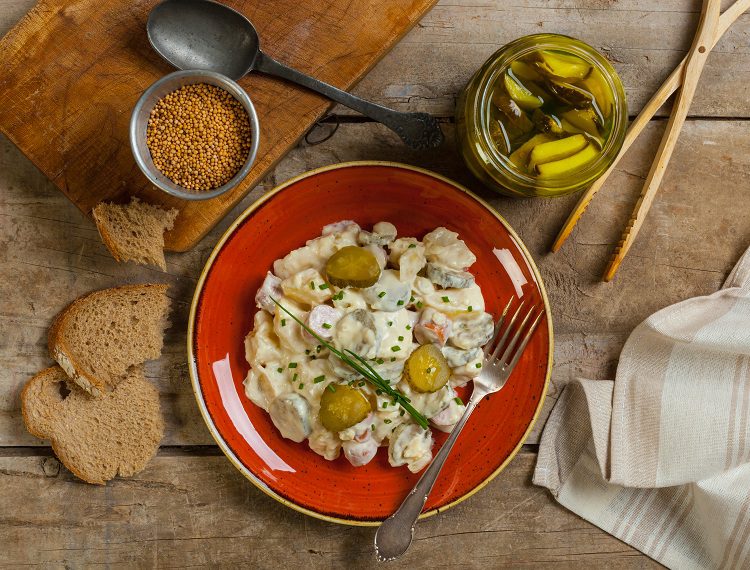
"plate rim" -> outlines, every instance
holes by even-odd
[[[226,242],[246,218],[281,191],[303,179],[328,171],[361,166],[379,166],[412,171],[437,179],[456,188],[476,201],[500,222],[514,239],[534,274],[544,304],[548,329],[549,349],[544,388],[531,421],[519,442],[502,464],[475,487],[450,503],[420,514],[419,519],[427,518],[445,511],[468,499],[481,490],[503,471],[521,449],[539,417],[545,401],[553,368],[554,343],[552,315],[545,286],[536,263],[520,237],[505,219],[489,203],[461,184],[440,174],[427,169],[392,161],[363,160],[338,163],[309,170],[295,176],[276,186],[247,207],[222,234],[205,263],[195,287],[191,302],[186,336],[188,369],[194,396],[203,420],[215,442],[234,467],[257,488],[283,505],[301,513],[324,521],[351,526],[376,527],[383,522],[341,518],[318,512],[300,505],[277,493],[245,467],[228,445],[216,427],[207,409],[198,377],[197,364],[193,349],[195,319],[199,300],[208,274],[216,258]]]

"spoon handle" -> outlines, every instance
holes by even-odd
[[[260,52],[255,62],[255,69],[264,73],[282,78],[317,92],[336,102],[344,105],[386,126],[392,130],[410,147],[416,149],[437,148],[445,139],[436,119],[428,114],[424,113],[407,113],[395,111],[386,107],[367,101],[287,66]]]

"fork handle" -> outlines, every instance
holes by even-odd
[[[404,554],[412,542],[415,525],[428,497],[451,450],[467,421],[479,402],[486,394],[478,394],[479,390],[475,384],[475,389],[462,416],[453,429],[450,435],[410,493],[404,500],[396,512],[382,523],[375,534],[375,549],[378,560],[382,562],[393,560]]]

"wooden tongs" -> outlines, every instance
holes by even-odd
[[[612,280],[620,264],[630,248],[651,206],[675,146],[689,109],[700,75],[710,51],[735,20],[750,7],[750,0],[738,0],[720,16],[720,0],[704,0],[700,20],[693,43],[687,55],[648,102],[629,127],[622,148],[611,166],[583,195],[567,219],[552,247],[553,252],[557,252],[565,241],[595,195],[601,188],[618,163],[657,111],[677,89],[681,86],[652,166],[634,210],[603,276],[604,281]]]

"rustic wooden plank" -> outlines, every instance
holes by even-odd
[[[87,291],[128,282],[167,280],[174,302],[173,327],[168,334],[164,357],[147,370],[163,394],[169,425],[165,445],[211,443],[193,401],[185,365],[184,337],[188,308],[196,277],[221,232],[243,208],[276,183],[309,169],[346,160],[368,159],[395,160],[427,167],[467,184],[491,202],[519,232],[538,261],[550,294],[556,335],[555,366],[546,411],[563,385],[574,377],[613,378],[619,350],[633,327],[652,312],[682,299],[715,291],[750,239],[750,133],[745,122],[689,121],[658,197],[642,233],[613,284],[599,283],[599,276],[633,204],[664,123],[657,120],[645,131],[644,140],[629,154],[587,212],[563,251],[551,256],[546,250],[576,197],[542,200],[517,200],[500,197],[480,187],[456,159],[451,141],[435,155],[404,151],[385,128],[371,124],[343,124],[333,138],[322,145],[297,147],[274,171],[270,177],[190,253],[168,255],[168,274],[137,266],[115,264],[99,241],[94,226],[45,180],[7,140],[0,143],[0,258],[4,270],[0,279],[0,330],[5,331],[0,351],[0,446],[41,444],[24,431],[18,412],[18,394],[27,377],[49,363],[45,347],[46,329],[54,315],[71,300]],[[546,412],[529,441],[537,441]],[[445,128],[452,142],[451,126]]]
[[[621,75],[626,87],[631,113],[637,112],[685,54],[690,44],[700,11],[700,0],[673,0],[658,2],[643,0],[558,0],[554,2],[519,1],[510,5],[502,0],[441,0],[419,23],[360,83],[353,91],[359,95],[402,110],[424,110],[446,116],[452,116],[457,94],[471,75],[492,53],[506,42],[526,34],[548,32],[568,34],[586,41],[606,54]],[[750,63],[746,38],[750,32],[750,15],[743,15],[732,27],[712,52],[691,108],[691,116],[744,117],[750,116],[750,100],[745,96],[746,86],[750,81]],[[0,35],[8,29],[35,4],[35,0],[0,0]],[[335,113],[351,114],[344,108],[336,107]]]
[[[173,456],[162,453],[136,478],[111,481],[106,487],[95,487],[79,482],[52,457],[0,457],[0,478],[4,491],[0,497],[0,544],[4,545],[3,564],[13,568],[21,565],[67,567],[102,565],[114,568],[179,567],[206,566],[272,568],[378,567],[372,552],[373,528],[345,527],[307,517],[282,506],[253,487],[222,457]],[[611,569],[658,568],[658,564],[550,501],[547,491],[529,484],[536,454],[523,452],[481,494],[418,526],[415,542],[406,556],[392,567],[479,568],[557,567],[564,568],[606,564]]]

